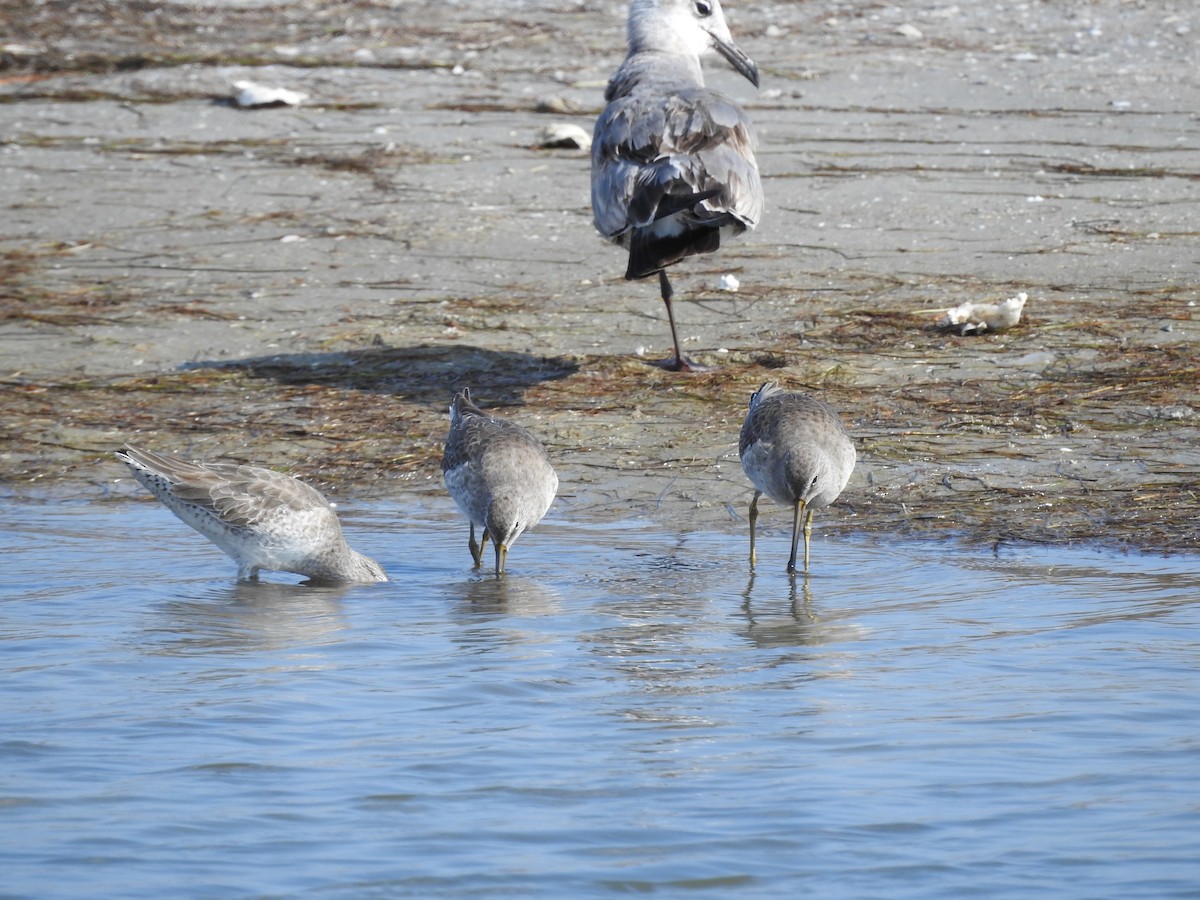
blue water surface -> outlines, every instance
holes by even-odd
[[[707,896],[770,897],[1198,897],[1200,870],[1200,559],[1054,547],[974,551],[952,544],[816,535],[811,578],[786,576],[787,535],[764,533],[757,573],[749,573],[744,533],[672,532],[655,523],[582,524],[553,516],[512,550],[505,579],[471,571],[464,527],[448,502],[413,513],[387,506],[342,510],[350,540],[389,569],[391,583],[335,589],[308,588],[286,574],[257,585],[235,583],[233,563],[154,503],[0,505],[0,820],[3,896]]]

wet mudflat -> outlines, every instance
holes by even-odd
[[[746,104],[758,128],[769,210],[756,234],[677,271],[688,352],[715,367],[697,378],[661,373],[641,361],[665,354],[667,329],[653,285],[621,281],[622,257],[591,229],[586,153],[533,147],[538,128],[552,120],[591,126],[606,77],[621,55],[623,4],[455,4],[244,4],[19,6],[7,11],[0,107],[3,394],[0,475],[16,495],[101,490],[118,472],[105,454],[128,438],[195,457],[243,459],[303,473],[343,496],[400,498],[440,491],[437,463],[451,391],[469,385],[482,404],[508,408],[547,439],[572,509],[603,520],[635,513],[716,525],[743,511],[747,488],[736,463],[736,433],[749,393],[767,378],[819,393],[842,411],[860,446],[859,471],[825,525],[854,532],[965,534],[972,542],[1089,540],[1155,549],[1196,547],[1197,141],[1196,13],[1190,4],[1108,2],[1075,9],[1023,4],[1002,15],[975,3],[904,10],[878,3],[764,3],[729,10],[736,34],[765,72],[760,93],[715,68],[711,80]],[[1023,291],[1030,297],[1020,326],[1001,334],[961,337],[931,330],[940,310],[968,300],[1002,300]],[[244,78],[307,92],[303,107],[241,111],[227,101]],[[716,290],[726,272],[741,280],[737,294]]]

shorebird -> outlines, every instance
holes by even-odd
[[[481,567],[483,551],[490,536],[495,550],[495,574],[504,573],[507,552],[525,530],[537,524],[547,512],[556,494],[558,479],[540,442],[528,431],[515,423],[486,414],[471,401],[469,390],[465,389],[455,396],[450,408],[451,422],[442,460],[442,469],[446,486],[457,506],[470,522],[469,548],[476,568]],[[481,540],[476,541],[476,526],[482,530]]]
[[[797,546],[802,524],[804,540],[804,573],[808,572],[813,509],[827,506],[837,499],[847,483],[856,461],[855,448],[837,413],[825,402],[803,394],[786,392],[775,382],[766,382],[752,395],[747,414],[740,432],[739,453],[744,471],[754,485],[755,491],[749,510],[751,567],[755,564],[755,530],[760,496],[765,493],[775,502],[793,507],[792,544],[787,571],[796,572]]]
[[[627,281],[657,275],[671,330],[675,356],[658,364],[673,370],[692,371],[697,367],[682,354],[672,306],[673,291],[666,269],[690,255],[715,252],[723,239],[755,227],[763,210],[763,192],[754,155],[754,135],[748,118],[731,98],[706,88],[699,59],[714,51],[757,87],[759,74],[753,61],[734,44],[718,0],[631,0],[627,25],[628,53],[606,88],[607,106],[595,124],[592,148],[592,202],[595,227],[604,237],[628,249]]]
[[[209,539],[237,562],[239,581],[256,581],[260,570],[292,572],[317,583],[387,582],[388,578],[379,563],[349,548],[333,507],[316,489],[286,474],[255,466],[229,463],[193,463],[126,445],[114,454],[130,468],[135,478],[162,501],[177,517]]]

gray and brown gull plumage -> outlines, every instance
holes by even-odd
[[[380,564],[348,547],[334,508],[318,490],[288,475],[252,465],[212,462],[194,463],[127,445],[114,454],[131,469],[133,476],[181,520],[208,538],[237,563],[239,581],[257,580],[259,570],[291,572],[319,583],[383,582],[388,580]]]
[[[592,201],[595,226],[603,236],[629,250],[625,279],[634,280],[657,274],[672,333],[674,358],[662,361],[667,368],[690,371],[695,366],[682,355],[672,304],[673,292],[666,269],[691,255],[715,252],[724,239],[756,227],[763,209],[763,191],[754,154],[754,135],[748,118],[731,98],[706,88],[699,59],[714,51],[757,87],[758,68],[733,42],[718,0],[631,0],[627,24],[628,54],[608,85],[605,96],[607,106],[595,124],[592,151]]]

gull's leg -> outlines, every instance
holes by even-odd
[[[660,293],[667,312],[671,333],[675,357],[661,361],[656,364],[673,371],[690,372],[705,371],[703,367],[686,358],[683,354],[678,336],[674,314],[672,300],[674,293],[665,269],[659,271]]]

